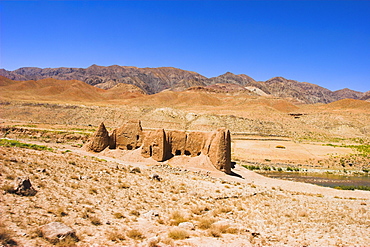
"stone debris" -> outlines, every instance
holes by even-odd
[[[98,152],[102,152],[107,146],[111,149],[133,150],[141,148],[141,155],[145,158],[152,158],[156,161],[161,162],[165,161],[175,156],[185,155],[191,157],[201,156],[202,154],[208,156],[214,167],[228,174],[231,174],[231,143],[230,132],[224,128],[211,132],[188,132],[176,130],[168,130],[160,129],[148,131],[142,131],[141,122],[136,120],[131,120],[115,130],[109,135],[103,123],[100,126],[87,145],[87,150]]]
[[[194,224],[190,222],[183,222],[179,224],[178,227],[181,228],[189,230],[194,230],[195,228]]]
[[[150,176],[150,179],[154,180],[161,181],[162,179],[158,174],[154,174]]]
[[[16,194],[26,196],[32,196],[36,194],[37,193],[36,189],[34,189],[29,178],[27,177],[17,177],[14,182],[14,188],[13,192]]]
[[[50,242],[54,244],[55,244],[69,236],[77,240],[76,234],[75,230],[68,226],[60,222],[51,222],[51,223],[41,226],[40,229],[41,232],[43,237]]]
[[[149,212],[143,214],[142,217],[147,219],[149,220],[153,220],[157,217],[159,217],[159,212],[155,210],[152,210],[148,211]]]
[[[131,173],[141,173],[141,169],[139,167],[135,167],[131,169],[130,172]]]

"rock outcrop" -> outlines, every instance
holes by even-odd
[[[50,242],[54,244],[55,244],[64,239],[68,237],[70,237],[76,240],[78,240],[75,230],[68,226],[60,222],[51,222],[51,223],[41,226],[40,229],[41,232],[43,237]]]
[[[226,173],[231,173],[231,145],[230,132],[224,128],[213,132],[188,132],[175,130],[167,131],[169,130],[160,129],[149,131],[143,131],[141,125],[141,121],[129,121],[121,127],[116,129],[109,135],[102,123],[99,128],[87,145],[87,149],[91,151],[98,152],[102,151],[109,146],[110,149],[134,150],[141,148],[141,155],[145,158],[152,158],[159,162],[165,161],[175,156],[184,155],[194,157],[202,154],[208,156],[214,167]]]
[[[16,194],[26,196],[32,196],[36,194],[37,192],[32,185],[30,179],[27,177],[17,177],[14,182],[14,187],[13,192]]]

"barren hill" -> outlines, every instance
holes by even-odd
[[[69,80],[73,79],[83,81],[91,85],[96,85],[103,88],[107,88],[107,83],[111,87],[119,83],[133,84],[143,89],[146,93],[153,94],[172,87],[179,82],[183,80],[183,84],[187,87],[198,85],[204,85],[203,81],[207,78],[197,73],[169,67],[157,68],[142,68],[122,66],[113,65],[108,67],[93,65],[85,69],[79,68],[49,68],[43,69],[31,67],[22,68],[12,71],[0,70],[0,75],[4,76],[10,79],[17,80],[37,80],[45,78],[53,78],[61,80]]]
[[[366,110],[370,112],[370,102],[362,101],[363,100],[347,99],[344,99],[337,101],[326,105],[325,108],[331,109],[329,108],[336,109],[357,109]]]
[[[327,103],[346,98],[360,99],[364,93],[346,89],[340,90],[333,92],[327,89],[314,84],[286,79],[282,77],[276,77],[264,82],[257,82],[252,78],[244,74],[235,75],[235,74],[228,72],[220,76],[209,78],[203,76],[198,73],[170,67],[150,68],[141,68],[115,65],[106,67],[102,66],[93,65],[87,68],[46,68],[44,69],[32,67],[21,68],[13,71],[8,71],[4,69],[0,69],[0,75],[13,80],[38,80],[46,78],[54,78],[60,80],[79,80],[91,85],[104,89],[109,89],[120,83],[135,85],[143,90],[146,94],[154,94],[169,89],[175,91],[183,91],[190,87],[199,86],[208,86],[216,84],[234,84],[246,87],[254,92],[257,90],[260,95],[270,94],[274,96],[293,99],[301,103]]]
[[[339,90],[333,92],[336,97],[342,99],[347,99],[345,98],[352,99],[361,99],[362,96],[364,96],[364,93],[355,91],[347,88]]]
[[[118,85],[109,90],[106,90],[98,88],[77,80],[60,80],[49,78],[47,79],[23,81],[16,81],[10,80],[5,77],[0,77],[0,82],[1,94],[0,99],[36,100],[45,101],[50,101],[69,102],[73,101],[86,102],[95,102],[118,99],[138,97],[144,94],[142,90],[133,85],[121,84]]]

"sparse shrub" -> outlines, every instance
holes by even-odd
[[[137,216],[137,217],[140,216],[140,212],[136,210],[131,210],[130,213],[130,215]]]
[[[89,190],[89,194],[97,194],[98,192],[96,188],[90,188]]]
[[[174,240],[171,238],[166,237],[166,238],[161,239],[161,242],[166,245],[169,246],[175,246]]]
[[[14,187],[12,185],[6,184],[2,186],[2,190],[3,190],[7,193],[14,193],[15,191],[14,192]]]
[[[89,218],[89,215],[87,211],[85,210],[84,210],[81,215],[82,218],[87,219]]]
[[[227,227],[226,233],[231,234],[238,234],[239,233],[239,229],[235,227],[229,227],[228,229]]]
[[[114,231],[110,231],[106,233],[107,238],[108,240],[117,242],[123,240],[125,240],[126,239],[125,234],[120,231],[116,230]]]
[[[168,237],[175,240],[180,240],[188,238],[190,236],[188,232],[184,229],[179,228],[175,228],[175,229],[170,230],[168,234]]]
[[[68,214],[64,208],[63,207],[59,207],[56,209],[52,209],[48,210],[48,213],[51,213],[57,216],[57,217],[61,217],[69,215]]]
[[[218,239],[218,237],[222,237],[222,233],[218,228],[212,227],[208,230],[209,235],[213,237],[217,237]]]
[[[259,166],[249,165],[241,165],[245,168],[251,170],[260,170],[260,167]]]
[[[122,214],[123,213],[118,212],[117,212],[113,214],[116,219],[121,219],[126,217]]]
[[[172,225],[176,225],[176,226],[181,223],[184,222],[188,221],[188,220],[185,216],[184,214],[179,211],[176,210],[175,212],[174,210],[170,216],[170,224]]]
[[[201,206],[197,205],[192,207],[191,206],[191,211],[193,214],[200,215],[204,212],[207,211],[209,211],[209,208],[206,206]]]
[[[121,182],[123,183],[120,183],[118,187],[122,189],[126,189],[130,188],[130,184],[126,182]]]
[[[0,224],[0,244],[3,246],[16,246],[17,244],[17,242],[12,238],[13,236],[13,232],[9,230],[1,223]]]
[[[143,234],[138,230],[136,229],[131,229],[133,230],[129,230],[127,233],[127,236],[133,239],[137,240],[141,240],[145,238]]]
[[[276,148],[285,149],[286,149],[286,147],[281,145],[277,145]]]
[[[70,235],[66,237],[56,243],[55,244],[54,242],[55,246],[76,246],[76,244],[79,240],[80,239],[76,236],[70,236]]]
[[[98,217],[94,216],[89,216],[89,218],[92,224],[96,226],[101,225],[102,225],[102,223]]]
[[[216,220],[213,218],[207,217],[203,217],[198,220],[198,226],[199,228],[204,230],[205,229],[209,229],[211,226]]]
[[[17,147],[30,149],[42,151],[53,151],[53,149],[42,145],[30,144],[22,143],[18,141],[5,139],[0,139],[0,146],[9,147]]]
[[[232,211],[232,208],[229,206],[219,205],[221,206],[219,206],[215,209],[214,210],[212,213],[215,217],[216,216],[223,213],[227,213]]]
[[[360,186],[350,185],[339,185],[341,186],[336,186],[335,189],[342,190],[361,190],[370,191],[370,186],[362,185],[364,186],[358,185]]]
[[[6,179],[10,180],[14,180],[16,176],[12,174],[8,174],[7,176],[6,174]]]

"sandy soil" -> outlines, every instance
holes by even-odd
[[[309,160],[316,160],[314,161],[328,159],[332,156],[343,155],[347,155],[353,153],[353,149],[342,147],[325,146],[326,143],[300,143],[285,139],[277,140],[261,139],[254,139],[250,140],[246,139],[242,140],[233,140],[233,145],[232,147],[235,158],[242,160],[265,162],[267,158],[270,162],[278,163],[280,162],[288,164],[307,164]]]
[[[91,245],[118,246],[318,246],[350,246],[359,245],[366,246],[370,240],[368,230],[370,219],[370,192],[362,191],[342,191],[306,184],[267,178],[238,166],[233,169],[235,176],[228,175],[211,168],[205,156],[193,158],[182,156],[164,163],[157,163],[150,159],[135,158],[136,154],[117,151],[107,151],[103,154],[89,153],[81,149],[55,143],[53,152],[0,147],[1,171],[0,181],[2,188],[11,182],[17,176],[29,176],[39,193],[32,197],[24,197],[3,191],[0,201],[2,224],[9,230],[14,241],[21,245],[34,246],[46,246],[51,245],[36,233],[38,227],[51,221],[61,221],[75,229],[80,239],[76,244],[82,246]],[[179,222],[191,222],[192,228],[181,228]],[[164,180],[160,182],[150,179],[155,172]],[[130,173],[132,167],[140,167],[141,173]],[[150,216],[154,209],[160,216]],[[179,231],[185,234],[184,238],[178,238]],[[139,236],[131,234],[133,230],[139,232]]]

